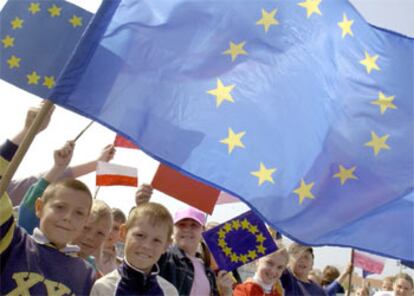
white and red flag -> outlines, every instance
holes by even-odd
[[[353,259],[353,263],[355,267],[359,267],[365,271],[372,273],[381,274],[384,268],[385,260],[385,259],[379,256],[355,250],[354,252]]]
[[[138,172],[136,168],[125,166],[113,164],[105,162],[98,162],[97,166],[96,175],[96,186],[112,186],[116,185],[127,186],[132,186],[137,187],[138,183]]]
[[[117,147],[127,148],[132,149],[139,149],[139,147],[130,141],[123,137],[119,135],[116,135],[114,142],[114,146]]]

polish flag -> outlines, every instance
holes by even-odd
[[[234,203],[240,202],[240,200],[236,197],[225,192],[221,191],[217,201],[216,204],[217,205],[223,204]]]
[[[384,268],[385,260],[384,258],[371,254],[355,250],[354,252],[353,261],[354,266],[362,269],[367,272],[379,274],[381,274]]]
[[[134,149],[139,149],[139,147],[130,141],[119,135],[116,135],[116,137],[114,141],[114,146],[117,147],[127,148]]]
[[[129,186],[137,187],[138,183],[138,173],[136,168],[125,166],[107,163],[108,162],[98,162],[97,166],[96,175],[96,186],[112,186],[116,185]]]

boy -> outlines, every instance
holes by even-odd
[[[6,192],[0,199],[0,259],[1,263],[0,294],[5,295],[45,295],[52,294],[67,295],[65,294],[85,295],[89,293],[95,277],[94,270],[83,260],[72,255],[78,252],[79,247],[67,244],[80,234],[88,218],[92,202],[92,196],[86,185],[79,181],[72,179],[68,179],[49,186],[41,197],[36,201],[35,208],[36,214],[40,220],[39,228],[35,229],[32,237],[16,225],[12,213],[12,204]],[[4,173],[7,164],[12,158],[18,145],[8,140],[0,149],[0,174]]]
[[[158,275],[159,269],[157,262],[160,257],[167,249],[170,243],[172,234],[173,222],[171,215],[165,207],[160,204],[150,202],[140,206],[133,210],[129,216],[126,224],[121,226],[121,239],[125,240],[125,255],[124,262],[114,271],[108,274],[96,282],[92,289],[91,296],[99,295],[178,295],[177,291],[173,285],[163,278]]]
[[[288,253],[285,248],[280,248],[279,250],[259,259],[256,271],[253,278],[246,281],[242,284],[236,286],[233,292],[233,296],[254,296],[258,295],[281,296],[285,294],[280,283],[280,278],[288,263],[289,257]]]

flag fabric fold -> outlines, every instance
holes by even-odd
[[[233,1],[201,1],[177,0],[168,2],[125,0],[118,5],[103,35],[90,33],[83,40],[51,97],[54,102],[98,121],[137,143],[143,151],[174,168],[242,199],[261,217],[285,235],[306,244],[349,246],[383,255],[412,261],[414,257],[414,227],[412,219],[414,213],[413,96],[413,39],[370,26],[346,0],[330,1],[246,1],[241,5]],[[82,52],[91,46],[97,50]]]
[[[96,172],[96,186],[116,186],[114,185],[138,187],[138,172],[136,168],[104,162],[98,162]]]

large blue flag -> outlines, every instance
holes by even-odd
[[[264,223],[254,212],[248,211],[207,231],[203,232],[203,238],[214,258],[220,270],[225,270],[230,271],[234,270],[238,267],[248,263],[273,252],[277,250],[276,244]]]
[[[173,1],[126,0],[119,3],[113,1],[100,11],[101,16],[85,37],[52,96],[54,102],[98,121],[130,139],[155,158],[184,172],[241,198],[269,223],[285,235],[307,244],[349,246],[387,256],[410,260],[414,258],[413,125],[413,39],[370,26],[346,0],[214,1],[177,0]]]
[[[91,13],[70,3],[61,0],[35,1],[9,0],[0,13],[0,78],[41,97],[46,98],[51,92],[61,72],[86,28],[92,16]]]

